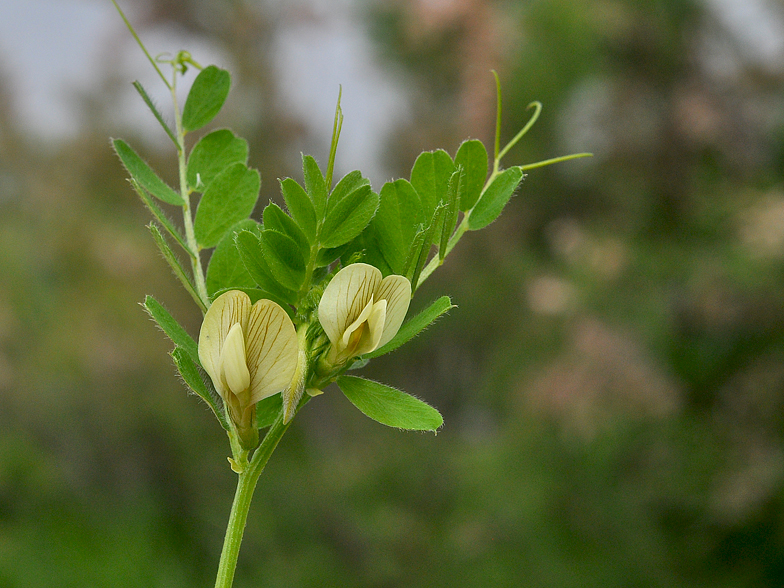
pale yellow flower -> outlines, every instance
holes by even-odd
[[[318,309],[319,320],[331,344],[328,360],[332,365],[338,365],[353,357],[368,353],[382,346],[392,339],[398,331],[407,313],[411,296],[411,284],[405,276],[391,275],[382,279],[382,274],[377,268],[363,263],[357,263],[345,267],[336,274],[324,291]]]
[[[200,331],[198,347],[200,361],[227,407],[232,420],[239,429],[254,427],[252,409],[258,401],[282,391],[290,382],[297,366],[298,345],[295,327],[286,312],[277,304],[269,300],[260,300],[251,306],[249,297],[244,292],[233,290],[223,294],[216,299],[207,311]]]

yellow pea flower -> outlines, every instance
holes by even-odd
[[[370,352],[382,346],[392,339],[398,331],[406,315],[411,297],[411,285],[408,279],[399,275],[391,275],[384,278],[378,269],[368,264],[356,263],[341,269],[327,286],[322,296],[318,310],[319,320],[332,345],[327,358],[330,364],[339,365],[351,358]]]
[[[297,365],[298,345],[295,327],[286,312],[276,303],[262,299],[251,305],[249,297],[244,292],[233,290],[220,295],[208,309],[201,327],[198,345],[199,359],[228,409],[229,415],[242,439],[252,439],[257,433],[255,427],[255,404],[259,401],[280,392],[290,383]]]

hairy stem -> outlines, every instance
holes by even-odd
[[[176,94],[176,71],[174,81],[170,86],[173,100],[177,142],[180,193],[184,202],[183,209],[183,217],[187,243],[190,255],[196,289],[199,296],[205,308],[208,308],[210,304],[207,292],[205,278],[200,256],[198,243],[195,236],[190,199],[190,191],[187,184],[187,168],[185,148],[185,132],[182,125],[182,116],[178,104]]]
[[[231,588],[235,573],[240,548],[254,491],[258,481],[259,477],[283,435],[292,422],[284,424],[282,411],[269,430],[248,464],[239,475],[237,488],[231,510],[228,523],[216,579],[215,588]]]

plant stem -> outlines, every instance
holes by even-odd
[[[177,140],[180,193],[184,202],[183,209],[183,217],[187,243],[190,255],[196,289],[199,296],[205,308],[208,308],[210,304],[207,292],[205,279],[200,257],[198,243],[195,236],[192,214],[190,204],[190,191],[187,184],[187,169],[185,149],[185,132],[182,125],[182,115],[178,106],[176,94],[176,75],[175,71],[173,82],[170,86],[174,108],[174,112]]]
[[[215,588],[231,588],[235,573],[237,561],[252,498],[259,477],[277,445],[291,423],[284,424],[282,411],[268,431],[262,442],[253,455],[247,467],[239,474],[237,488],[231,510],[218,569]]]

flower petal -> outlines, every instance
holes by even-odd
[[[325,332],[333,345],[338,343],[346,330],[360,315],[367,305],[376,289],[382,280],[382,275],[379,269],[367,264],[357,263],[345,267],[336,274],[327,286],[322,296],[318,310],[319,320]]]
[[[244,333],[247,333],[247,323],[251,308],[250,299],[244,292],[233,290],[221,295],[214,301],[206,313],[200,330],[198,346],[199,359],[221,395],[225,398],[226,390],[222,390],[223,386],[220,379],[220,357],[225,340],[234,324],[239,323]]]
[[[383,279],[376,289],[374,299],[379,300],[383,299],[387,301],[386,313],[383,333],[377,347],[383,346],[396,335],[407,313],[411,298],[411,285],[408,279],[399,275],[390,275]]]
[[[235,323],[231,328],[224,342],[219,363],[219,369],[222,383],[226,384],[229,390],[236,395],[246,392],[250,384],[250,375],[247,364],[244,336],[240,323]]]
[[[273,395],[284,389],[291,381],[297,366],[298,344],[295,327],[286,312],[277,303],[263,299],[256,302],[250,310],[246,340],[246,350],[250,379],[250,402],[255,403],[262,399]]]

